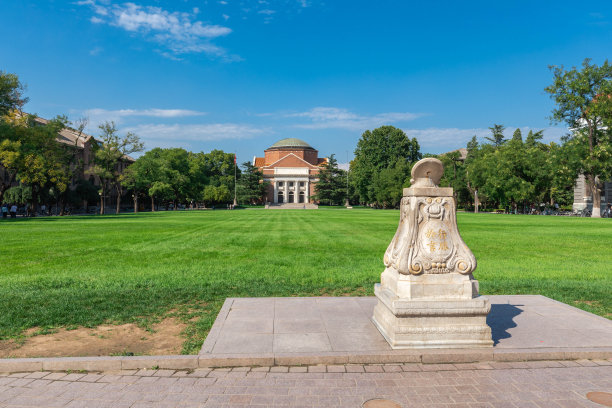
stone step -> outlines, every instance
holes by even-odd
[[[318,205],[309,203],[283,203],[281,204],[267,204],[265,208],[268,209],[318,209]]]

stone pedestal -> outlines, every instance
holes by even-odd
[[[412,168],[412,188],[405,189],[401,203],[399,227],[384,256],[385,270],[381,276],[381,283],[375,286],[375,294],[378,300],[372,319],[374,323],[393,348],[460,348],[493,347],[491,329],[486,323],[486,317],[490,310],[490,304],[487,299],[478,295],[478,281],[474,279],[472,273],[476,267],[476,259],[460,237],[456,222],[455,203],[451,188],[439,188],[437,184],[443,172],[443,165],[438,159],[428,158],[420,161]]]

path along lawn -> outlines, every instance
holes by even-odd
[[[264,210],[206,211],[146,213],[127,215],[0,220],[0,339],[19,337],[27,328],[93,327],[106,322],[121,323],[134,322],[146,326],[172,312],[189,323],[183,353],[197,353],[225,297],[353,295],[373,295],[373,285],[381,278],[383,253],[396,231],[399,211],[360,209],[321,209],[317,210]],[[459,230],[479,262],[474,276],[480,281],[481,294],[541,294],[612,319],[612,219],[593,219],[566,217],[459,213]]]

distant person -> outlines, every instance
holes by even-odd
[[[41,205],[41,213],[43,216],[47,215],[46,212],[46,205],[42,204],[44,205]]]
[[[7,218],[8,214],[8,206],[5,204],[3,204],[2,207],[1,212],[2,210],[2,218],[5,219]]]
[[[606,208],[603,215],[606,218],[611,218],[612,216],[612,204],[609,203]]]
[[[11,218],[16,218],[17,212],[17,205],[13,204],[10,208],[10,212]]]

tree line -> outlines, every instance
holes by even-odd
[[[180,205],[195,206],[202,204],[206,206],[225,205],[233,202],[235,197],[238,204],[259,204],[263,202],[266,186],[263,182],[263,174],[249,162],[242,163],[241,168],[236,166],[235,154],[213,149],[210,153],[194,153],[181,148],[154,148],[140,157],[124,171],[121,177],[121,185],[133,195],[135,212],[139,207],[139,198],[149,198],[150,208],[155,211],[156,203],[162,203],[176,210]]]
[[[119,212],[122,197],[132,196],[136,212],[142,199],[149,201],[152,211],[160,204],[170,207],[199,203],[207,205],[228,204],[235,198],[238,203],[258,204],[264,201],[267,186],[260,171],[248,162],[236,169],[235,155],[219,150],[195,153],[179,148],[149,150],[125,169],[130,154],[142,151],[143,146],[138,136],[130,133],[120,137],[113,122],[100,125],[100,136],[93,143],[93,166],[88,170],[99,178],[99,186],[77,176],[82,173],[84,163],[78,154],[78,146],[56,143],[58,132],[70,125],[77,136],[82,134],[86,120],[71,124],[61,115],[42,126],[37,126],[32,116],[18,114],[25,103],[24,88],[16,75],[0,71],[0,163],[6,174],[0,182],[0,202],[29,203],[32,210],[39,203],[54,201],[62,210],[68,202],[93,201],[99,196],[102,213],[106,196],[112,192],[117,198],[115,211]],[[593,195],[593,217],[599,217],[602,183],[612,178],[612,66],[606,61],[599,67],[586,59],[580,68],[551,67],[553,81],[545,90],[556,104],[551,116],[553,122],[566,124],[570,130],[558,143],[543,143],[543,131],[530,131],[524,136],[519,128],[509,138],[503,125],[495,124],[490,128],[492,135],[479,142],[475,135],[467,144],[465,158],[459,150],[438,156],[446,165],[441,184],[453,187],[458,205],[467,208],[502,208],[515,211],[542,203],[568,205],[572,204],[575,179],[582,174]],[[337,205],[347,202],[383,208],[398,208],[402,195],[402,188],[410,186],[410,171],[415,162],[428,154],[421,153],[419,142],[393,126],[364,131],[358,143],[348,173],[340,169],[334,154],[321,166],[314,198],[321,203]]]
[[[131,196],[134,202],[134,210],[138,211],[144,198],[150,202],[150,209],[154,211],[161,205],[175,209],[182,205],[215,205],[232,203],[235,197],[239,203],[254,204],[262,202],[266,187],[261,172],[250,163],[242,163],[242,169],[236,167],[235,155],[218,150],[196,153],[180,148],[153,148],[134,161],[129,155],[143,151],[144,146],[139,137],[131,132],[121,136],[113,122],[104,122],[99,127],[99,135],[91,140],[83,132],[88,122],[84,118],[72,123],[64,115],[48,121],[42,121],[34,115],[23,114],[23,107],[28,100],[24,95],[25,88],[16,75],[0,71],[0,163],[5,175],[0,181],[0,203],[27,204],[27,214],[35,215],[40,206],[56,205],[62,215],[68,207],[79,207],[94,203],[103,215],[108,196],[116,197],[115,212],[120,213],[122,200]],[[74,143],[58,143],[58,135],[67,127],[75,137]],[[81,151],[87,139],[91,144],[91,157],[86,162]]]
[[[584,176],[593,198],[593,217],[600,216],[601,191],[605,181],[612,180],[612,66],[606,61],[599,67],[586,59],[580,68],[566,69],[552,65],[553,81],[545,90],[556,104],[550,119],[555,123],[562,123],[568,126],[569,132],[561,138],[561,143],[543,143],[543,131],[531,131],[524,137],[520,129],[515,130],[510,138],[506,137],[504,125],[495,124],[490,128],[491,134],[479,143],[475,135],[466,145],[467,153],[464,158],[459,150],[436,156],[445,163],[445,173],[440,184],[453,187],[458,205],[467,209],[490,208],[503,208],[509,211],[523,211],[527,208],[538,207],[543,203],[550,205],[571,205],[573,201],[573,188],[579,175]],[[402,195],[402,188],[410,186],[410,171],[416,161],[431,154],[422,154],[417,140],[408,138],[403,131],[391,126],[384,126],[364,132],[359,141],[350,168],[348,188],[336,182],[336,196],[348,198],[352,203],[382,208],[398,208]],[[328,178],[334,173],[324,168],[322,177]],[[337,172],[335,178],[346,177]]]

